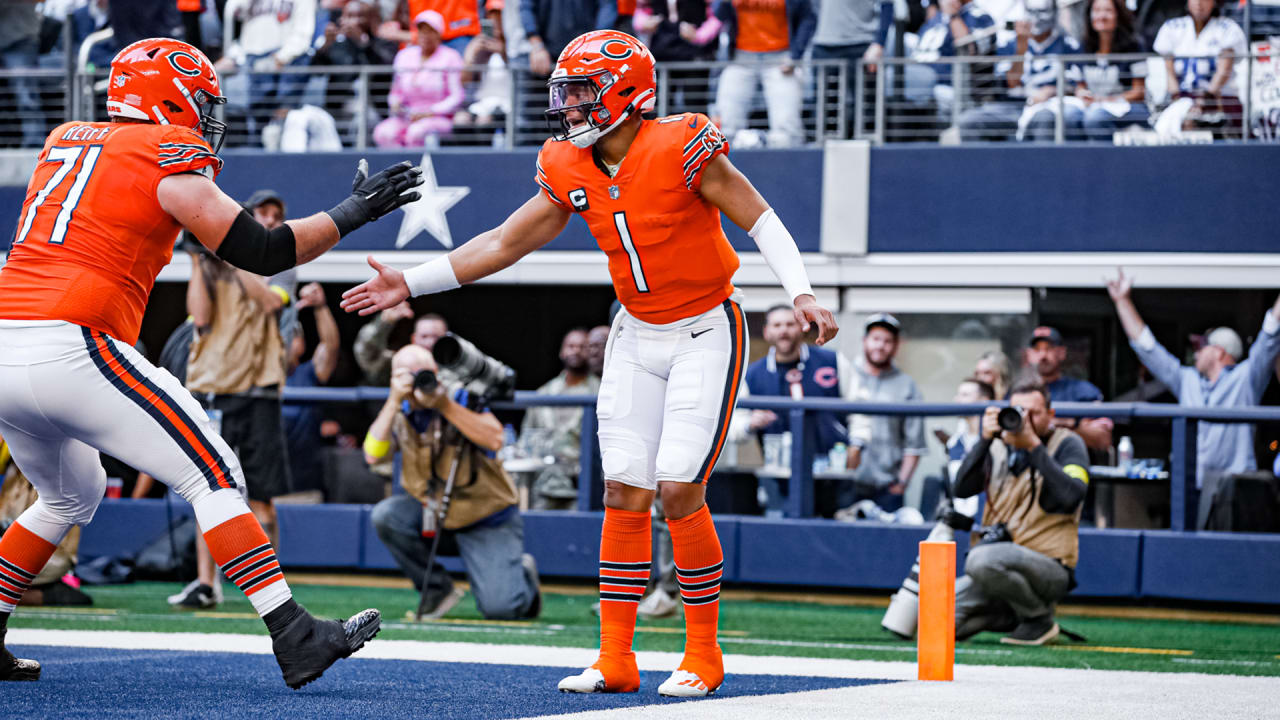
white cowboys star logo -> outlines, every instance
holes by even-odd
[[[442,187],[438,186],[430,155],[424,152],[421,162],[424,183],[417,189],[421,194],[421,199],[401,207],[405,214],[396,239],[396,248],[401,249],[415,238],[424,230],[431,234],[446,248],[453,248],[453,242],[446,214],[449,209],[469,194],[471,188],[463,186],[454,186]]]

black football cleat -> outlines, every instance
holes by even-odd
[[[39,679],[41,672],[41,665],[35,660],[15,658],[7,649],[0,648],[0,681],[35,681]]]
[[[333,663],[354,653],[379,632],[381,620],[380,611],[368,608],[344,621],[317,619],[299,606],[297,613],[277,632],[272,634],[274,652],[286,684],[295,690],[320,677]]]

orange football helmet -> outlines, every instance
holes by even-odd
[[[550,101],[546,116],[553,125],[553,139],[568,140],[581,149],[588,147],[634,113],[652,112],[656,103],[656,75],[654,58],[646,46],[632,35],[612,30],[599,30],[583,34],[569,43],[560,55],[555,69],[548,82]],[[571,112],[578,115],[573,121],[569,117]]]
[[[198,130],[216,153],[220,149],[227,125],[211,116],[212,106],[225,103],[213,65],[199,49],[187,43],[168,38],[150,38],[135,42],[121,50],[112,61],[106,107],[109,115],[164,124],[182,125]]]

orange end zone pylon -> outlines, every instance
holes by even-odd
[[[918,680],[953,681],[955,645],[955,598],[956,558],[954,542],[924,542],[919,543],[919,601],[917,642],[918,646]]]

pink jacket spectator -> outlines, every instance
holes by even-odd
[[[394,60],[395,75],[388,99],[394,115],[381,122],[374,130],[374,142],[381,147],[422,146],[427,135],[446,135],[452,130],[452,115],[463,103],[465,96],[461,81],[461,71],[464,66],[462,56],[450,47],[441,44],[429,58],[423,59],[421,46],[411,45],[399,51]],[[413,115],[428,115],[414,120]]]

